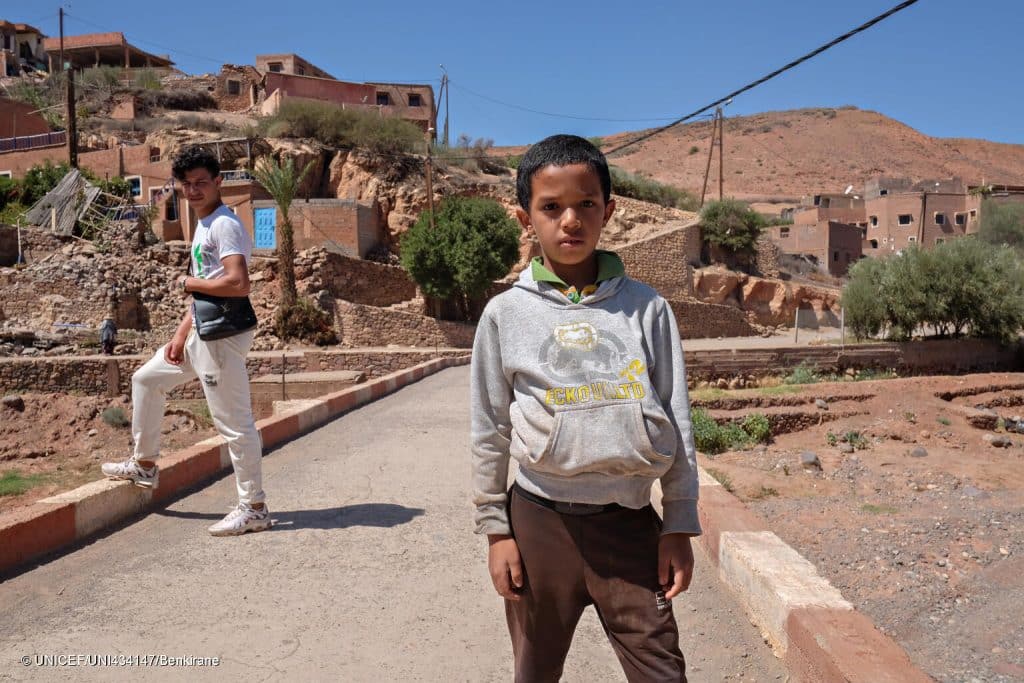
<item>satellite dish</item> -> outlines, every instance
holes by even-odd
[[[848,185],[843,194],[846,195],[847,195],[852,191],[853,187],[852,183],[851,185]]]

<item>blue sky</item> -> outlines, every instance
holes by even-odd
[[[73,0],[67,4],[66,35],[108,30],[124,32],[138,47],[169,56],[188,73],[216,72],[221,63],[253,63],[255,54],[295,52],[339,78],[356,81],[434,82],[436,92],[444,63],[451,78],[450,132],[494,139],[497,144],[527,144],[558,131],[593,136],[656,126],[711,102],[898,4],[898,0],[718,0],[712,3],[689,0],[610,3],[564,0],[504,2],[320,2],[285,3],[254,0],[244,3],[180,0],[167,4],[141,4],[119,0]],[[729,116],[805,107],[853,105],[883,113],[932,136],[981,138],[1024,144],[1024,90],[1019,86],[1024,54],[1018,46],[1024,21],[1024,4],[1018,0],[920,0],[917,4],[737,99],[726,111]],[[27,14],[3,18],[32,23],[49,35],[58,36],[57,5],[31,4]],[[527,112],[518,107],[560,115],[550,116]]]

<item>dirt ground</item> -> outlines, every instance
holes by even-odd
[[[1024,438],[1014,424],[1024,412],[1024,374],[999,374],[827,383],[728,392],[694,391],[694,404],[704,406],[719,421],[758,411],[768,416],[775,434],[769,445],[700,458],[704,467],[769,522],[771,528],[812,563],[860,610],[906,649],[916,664],[940,681],[1024,681],[1024,515]],[[821,467],[802,463],[816,455]]]
[[[128,422],[131,418],[131,406],[128,400],[49,393],[26,393],[20,395],[24,405],[21,410],[0,404],[0,514],[102,477],[100,468],[101,462],[125,459],[131,452],[131,437]],[[204,401],[175,401],[168,404],[163,424],[162,448],[168,451],[184,447],[215,434]],[[21,494],[4,494],[12,485],[13,475],[32,484]]]

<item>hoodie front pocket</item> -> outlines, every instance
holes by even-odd
[[[673,457],[656,451],[647,432],[640,403],[630,402],[590,406],[556,412],[551,434],[543,452],[529,467],[539,472],[571,476],[583,473],[600,473],[623,476],[639,475],[658,476],[667,471]]]

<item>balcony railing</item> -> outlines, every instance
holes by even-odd
[[[221,172],[221,174],[223,181],[252,181],[254,178],[248,170],[241,169],[243,170],[226,170]]]
[[[0,153],[33,149],[36,148],[66,144],[67,139],[65,131],[54,132],[29,136],[20,136],[5,138],[0,138]]]

